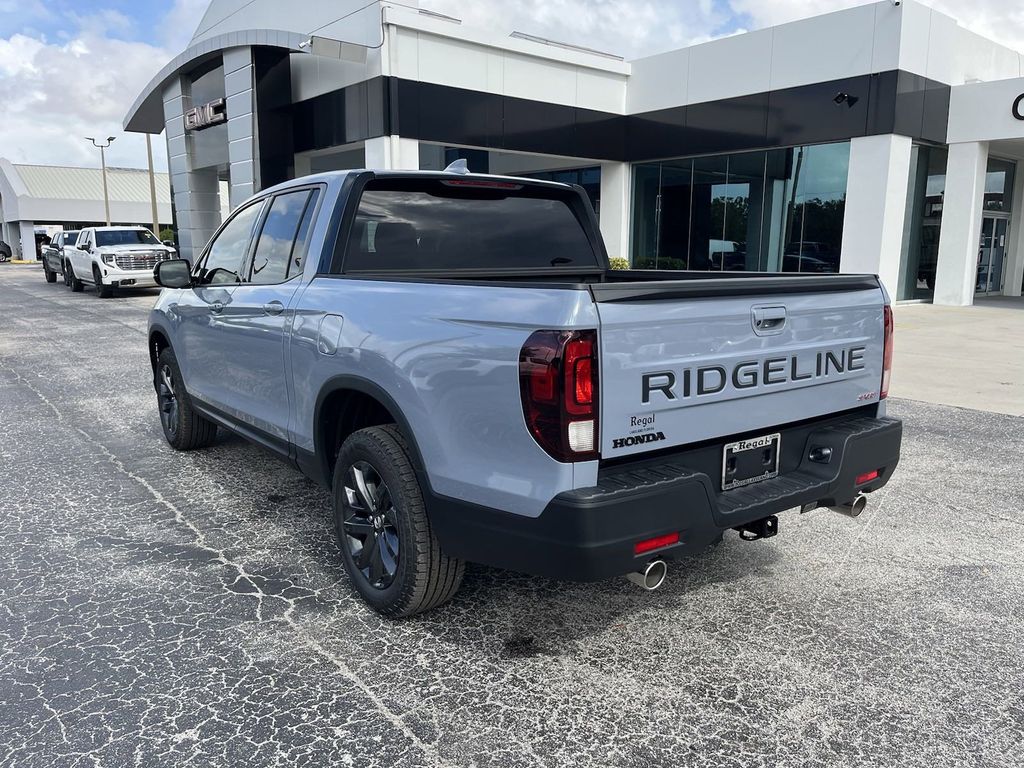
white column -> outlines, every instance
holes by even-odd
[[[367,169],[408,170],[419,170],[419,144],[417,140],[403,138],[398,136],[385,136],[366,140],[364,144],[365,148],[365,160]]]
[[[600,230],[606,245],[609,257],[620,257],[630,260],[631,256],[629,250],[630,239],[629,234],[631,189],[630,190],[631,167],[629,163],[609,162],[601,164],[600,221]]]
[[[36,257],[34,227],[34,221],[18,221],[21,246],[21,259],[27,261],[34,261]],[[15,254],[14,259],[20,258]],[[14,243],[10,243],[13,247]]]
[[[1009,296],[1021,296],[1022,281],[1024,281],[1024,162],[1018,162],[1014,180],[1012,209],[1008,245],[1006,256],[1007,261],[1004,270],[1004,285],[1003,294]]]
[[[908,137],[890,134],[852,139],[840,267],[840,272],[877,274],[892,298],[897,295],[913,140]]]
[[[954,306],[968,306],[973,303],[977,274],[982,212],[988,154],[988,142],[950,144],[948,157],[934,296],[934,304]]]

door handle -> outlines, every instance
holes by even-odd
[[[274,316],[279,315],[284,311],[284,305],[279,301],[274,300],[263,305],[263,313]]]
[[[781,331],[786,322],[787,316],[786,308],[783,306],[774,306],[772,307],[755,307],[752,311],[752,323],[756,334],[763,334]]]
[[[212,313],[219,314],[224,308],[224,303],[216,301],[209,304],[209,308]]]

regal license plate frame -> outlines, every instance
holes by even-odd
[[[722,490],[727,491],[764,481],[778,476],[781,444],[781,433],[773,433],[726,444],[723,448],[722,469]]]

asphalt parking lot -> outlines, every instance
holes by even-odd
[[[0,266],[0,766],[583,766],[1019,766],[1024,763],[1024,418],[893,399],[889,410],[907,421],[902,468],[857,521],[825,511],[783,515],[778,538],[748,544],[731,535],[712,552],[673,564],[664,588],[647,594],[622,579],[589,585],[565,584],[472,566],[455,601],[428,615],[398,623],[381,621],[350,590],[335,547],[327,494],[275,459],[230,436],[202,453],[176,454],[162,440],[145,348],[145,323],[155,292],[104,300],[43,282],[41,268]]]

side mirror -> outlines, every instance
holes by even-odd
[[[86,243],[80,243],[75,246],[80,250],[85,251],[89,251],[88,244]]]
[[[162,241],[162,245],[169,247],[174,248],[175,246],[174,240],[166,239]]]
[[[172,259],[158,262],[155,269],[154,277],[157,284],[162,287],[176,289],[190,287],[193,283],[189,261],[182,259]]]

